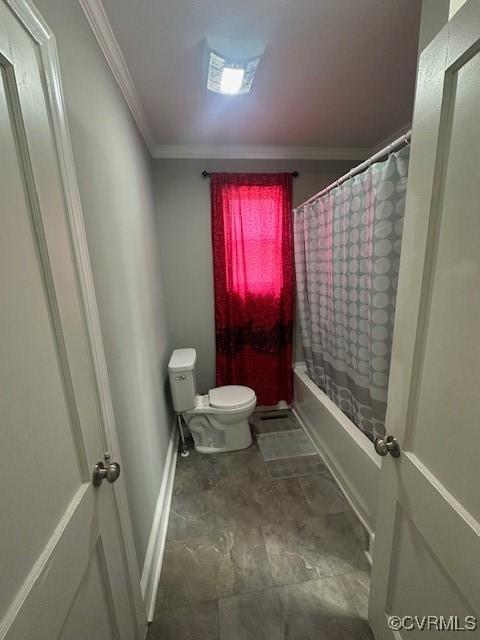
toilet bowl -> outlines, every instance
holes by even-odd
[[[251,445],[252,438],[248,419],[255,409],[257,399],[254,390],[240,385],[230,385],[214,388],[204,395],[197,395],[195,374],[196,354],[195,349],[187,349],[178,349],[173,352],[168,366],[170,383],[175,411],[183,416],[193,437],[196,450],[201,453],[212,453],[244,449]]]

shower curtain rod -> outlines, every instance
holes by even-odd
[[[350,178],[362,172],[374,163],[378,161],[385,156],[388,156],[395,151],[408,144],[411,139],[411,129],[409,131],[396,139],[387,145],[382,149],[360,164],[353,168],[347,173],[319,192],[306,200],[300,205],[295,207],[295,211],[307,204],[321,197]]]

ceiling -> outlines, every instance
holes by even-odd
[[[169,145],[265,145],[340,148],[371,148],[411,121],[413,101],[421,0],[101,0],[132,78],[156,146]],[[206,67],[205,40],[206,36],[263,41],[266,47],[250,95],[224,96],[206,91]]]

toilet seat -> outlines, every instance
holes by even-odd
[[[208,393],[210,406],[219,409],[229,409],[245,407],[252,403],[255,398],[255,394],[253,390],[247,387],[239,385],[228,385],[211,389]]]

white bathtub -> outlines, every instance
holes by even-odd
[[[297,363],[294,368],[294,410],[298,418],[312,439],[333,475],[372,538],[375,527],[377,495],[380,467],[380,458],[375,452],[372,443],[308,376],[305,363]]]

